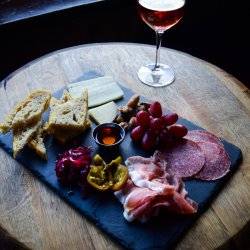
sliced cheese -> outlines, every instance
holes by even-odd
[[[113,121],[115,118],[116,117],[118,108],[116,104],[112,101],[112,102],[107,103],[98,107],[90,109],[89,112],[90,117],[98,124],[113,122]]]
[[[68,84],[67,88],[71,96],[74,98],[81,96],[82,91],[87,88],[88,89],[89,101],[88,103],[89,107],[93,107],[101,105],[108,102],[122,98],[124,94],[122,90],[116,82],[114,82],[113,78],[108,76],[104,76],[106,77],[100,77],[75,83]]]

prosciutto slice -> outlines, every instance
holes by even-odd
[[[184,184],[180,178],[170,175],[166,169],[166,163],[155,162],[154,158],[145,158],[138,156],[134,156],[127,159],[126,163],[129,172],[130,178],[123,189],[115,192],[116,197],[118,198],[123,205],[124,209],[123,216],[129,221],[138,220],[145,223],[151,216],[156,216],[161,208],[164,208],[171,212],[183,214],[191,214],[197,212],[197,204],[192,200],[187,198],[187,192],[184,187]]]

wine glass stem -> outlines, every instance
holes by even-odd
[[[160,49],[162,40],[163,32],[157,31],[156,32],[156,50],[155,65],[153,69],[153,71],[157,70],[160,66],[159,63],[160,65]]]

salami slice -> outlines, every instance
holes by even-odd
[[[193,176],[199,172],[203,167],[205,163],[205,156],[198,144],[190,140],[182,139],[172,147],[167,149],[163,151],[155,151],[154,157],[156,161],[161,161],[165,160],[167,164],[167,171],[171,174],[175,176],[185,178]]]
[[[195,142],[210,142],[219,144],[224,147],[221,141],[218,137],[211,133],[207,131],[203,130],[190,130],[192,131],[188,131],[188,134],[184,137],[187,139],[191,140]]]
[[[230,160],[228,155],[224,149],[220,144],[208,142],[199,142],[198,144],[204,153],[206,159],[205,164],[201,171],[196,175],[194,177],[199,179],[206,180],[215,180],[220,178],[227,174],[229,170],[230,166]]]
[[[198,174],[193,177],[204,180],[215,180],[220,178],[227,174],[229,170],[231,164],[230,159],[227,153],[224,148],[224,146],[221,141],[218,137],[206,131],[200,130],[192,130],[194,131],[189,131],[186,137],[184,138],[191,140],[195,142],[199,145],[202,150],[204,154],[206,159],[204,167],[201,170]]]

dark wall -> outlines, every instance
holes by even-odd
[[[1,80],[7,74],[16,68],[31,60],[49,52],[59,49],[80,44],[87,43],[107,41],[129,41],[133,40],[131,28],[133,29],[133,21],[127,15],[132,8],[123,1],[106,1],[109,3],[103,2],[86,6],[79,7],[69,10],[58,12],[37,17],[0,26],[0,34],[1,40],[0,53],[2,57],[0,71],[0,76]],[[120,20],[118,26],[114,20]]]
[[[154,44],[154,35],[153,31],[140,21],[137,15],[135,5],[135,0],[109,0],[86,6],[82,6],[67,10],[41,16],[0,26],[0,36],[1,40],[0,53],[1,57],[0,66],[0,79],[2,79],[11,72],[26,63],[36,58],[49,52],[63,48],[80,44],[98,42],[121,41],[145,43]],[[247,0],[235,6],[233,0],[212,0],[208,1],[192,0],[187,0],[185,16],[182,22],[167,32],[162,45],[187,52],[217,65],[235,76],[248,85],[250,84],[250,77],[248,73],[249,41],[247,37],[249,20],[249,10],[246,5]]]
[[[250,43],[249,34],[250,14],[249,1],[241,0],[237,1],[231,0],[211,0],[207,1],[193,0],[188,1],[186,20],[183,24],[183,32],[182,37],[188,37],[184,40],[185,44],[180,44],[180,50],[183,45],[184,50],[196,56],[211,62],[224,69],[238,78],[250,87],[249,63],[248,62],[250,54]]]

